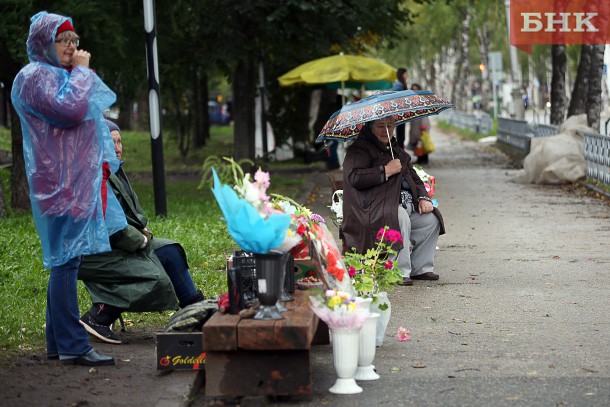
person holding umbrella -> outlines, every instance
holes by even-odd
[[[396,119],[391,115],[367,122],[361,128],[357,137],[347,150],[343,166],[343,218],[341,234],[346,246],[363,253],[374,246],[377,232],[385,226],[402,231],[404,246],[397,243],[395,247],[399,251],[396,259],[403,274],[403,285],[413,285],[412,280],[439,280],[439,275],[434,272],[434,258],[438,236],[446,233],[442,216],[439,210],[434,207],[421,179],[417,175],[411,164],[411,156],[403,149],[398,147],[392,137]]]

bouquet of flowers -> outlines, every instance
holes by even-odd
[[[291,251],[295,258],[303,258],[309,255],[316,258],[319,256],[321,264],[327,273],[335,278],[339,285],[343,282],[346,274],[346,269],[342,261],[341,253],[338,248],[326,226],[324,218],[318,214],[312,213],[309,209],[298,204],[288,198],[278,195],[273,195],[279,200],[275,203],[283,212],[291,214],[291,224],[290,229],[298,236],[302,239],[300,243],[293,247]],[[315,253],[310,253],[310,246],[314,249]],[[327,285],[332,286],[328,281],[324,281]],[[347,286],[343,288],[351,288]]]
[[[259,169],[252,180],[250,174],[245,174],[239,165],[233,160],[229,158],[223,158],[231,163],[235,184],[233,188],[221,183],[215,170],[213,168],[214,184],[212,190],[223,214],[229,232],[235,241],[243,250],[256,253],[266,253],[272,250],[286,252],[300,242],[301,238],[290,231],[290,216],[273,206],[270,198],[266,192],[270,184],[269,174]]]
[[[324,291],[320,296],[310,296],[310,305],[315,314],[328,325],[329,328],[359,328],[363,325],[365,320],[368,315],[368,310],[359,307],[355,299],[346,292],[331,289]]]
[[[363,297],[372,297],[374,302],[378,301],[377,294],[389,291],[402,281],[402,276],[398,267],[397,263],[389,259],[390,256],[396,256],[397,252],[392,247],[395,243],[403,241],[401,233],[386,226],[378,231],[376,245],[363,254],[359,253],[354,250],[344,254],[345,263],[348,268],[348,273],[352,280],[355,290]],[[387,308],[387,304],[380,304],[379,308],[383,310]]]
[[[435,189],[435,179],[436,178],[424,171],[422,167],[417,165],[412,165],[419,178],[422,180],[430,198],[434,197]]]

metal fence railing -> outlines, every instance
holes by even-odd
[[[535,137],[547,137],[555,135],[559,133],[559,127],[557,126],[545,124],[539,124],[533,126]]]
[[[518,120],[498,117],[497,141],[498,141],[514,147],[527,153],[530,149],[531,140],[535,135],[533,128],[524,120]]]
[[[498,121],[497,140],[523,151],[525,154],[529,153],[531,145],[532,138],[541,137],[548,137],[560,133],[557,126],[543,124],[533,125],[529,124],[525,121],[499,117]],[[585,132],[583,141],[586,170],[587,177],[594,179],[606,185],[610,185],[610,136],[594,133]]]
[[[584,152],[586,167],[586,171],[587,177],[595,179],[600,182],[610,186],[610,136],[593,133],[585,133],[584,138]]]
[[[489,114],[478,111],[472,114],[452,109],[453,110],[447,110],[442,113],[441,119],[453,126],[463,129],[467,129],[475,133],[485,134],[489,134],[493,127],[493,122]]]

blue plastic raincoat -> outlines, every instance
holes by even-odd
[[[62,67],[56,54],[54,41],[58,26],[70,18],[45,12],[41,12],[32,17],[27,44],[27,51],[30,63],[19,72],[13,84],[11,98],[22,125],[24,156],[34,219],[41,240],[44,266],[48,268],[64,264],[70,259],[82,255],[104,252],[111,250],[102,210],[101,184],[102,180],[102,161],[107,161],[113,173],[118,167],[111,138],[102,112],[114,103],[116,96],[91,69],[76,65],[71,71]]]

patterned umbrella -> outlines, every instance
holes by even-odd
[[[429,91],[424,90],[418,91],[406,90],[404,91],[382,91],[356,102],[345,105],[338,111],[333,114],[322,129],[316,141],[338,140],[345,141],[356,138],[365,123],[371,121],[380,119],[392,115],[396,124],[401,124],[430,115],[437,114],[444,110],[455,106],[445,99]]]

